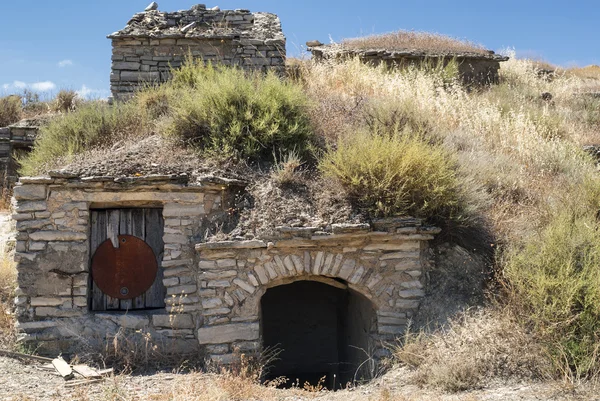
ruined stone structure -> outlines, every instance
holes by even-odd
[[[14,157],[20,153],[22,154],[30,151],[42,125],[46,125],[53,115],[48,115],[36,118],[25,119],[7,127],[0,127],[0,174],[1,180],[0,185],[9,188],[17,181],[17,163]]]
[[[125,28],[108,36],[112,40],[113,52],[112,58],[111,87],[112,94],[115,99],[123,99],[145,84],[164,82],[170,77],[169,71],[180,66],[188,55],[205,60],[226,65],[236,65],[249,70],[263,70],[272,69],[279,72],[284,71],[286,39],[282,32],[280,20],[276,15],[262,12],[254,13],[244,9],[232,10],[206,9],[205,5],[199,4],[188,10],[173,12],[163,12],[152,10],[135,14]]]
[[[508,57],[496,54],[492,50],[486,53],[452,52],[441,53],[407,49],[403,50],[373,49],[351,49],[339,44],[325,45],[318,42],[310,42],[306,45],[316,61],[329,60],[340,60],[358,57],[362,61],[376,66],[382,64],[392,67],[400,67],[425,62],[430,62],[434,65],[441,63],[445,66],[453,59],[458,63],[458,71],[461,81],[468,85],[486,85],[498,82],[498,73],[501,61],[507,61]]]
[[[374,225],[333,225],[330,232],[317,232],[315,228],[280,227],[278,236],[264,240],[205,242],[206,224],[226,220],[232,204],[233,194],[242,190],[244,183],[225,179],[190,178],[186,175],[125,177],[78,177],[63,171],[44,177],[22,178],[14,190],[17,231],[16,257],[18,272],[18,285],[16,302],[20,340],[48,353],[81,349],[82,344],[103,343],[120,329],[143,330],[159,341],[169,341],[174,351],[203,353],[215,361],[230,363],[236,358],[236,350],[246,353],[258,353],[263,347],[281,346],[285,351],[274,373],[306,378],[313,374],[348,382],[360,366],[364,374],[385,353],[384,344],[403,333],[424,294],[421,277],[430,262],[427,258],[428,243],[439,230],[423,226],[415,219],[382,220]],[[150,274],[153,282],[142,296],[131,297],[126,294],[142,279],[155,260],[122,260],[116,264],[123,269],[112,276],[105,274],[112,267],[98,262],[101,245],[118,253],[133,237],[150,245],[158,263],[158,272]],[[99,279],[108,279],[122,296],[103,292]],[[132,280],[121,275],[132,268],[137,276]],[[104,270],[93,270],[98,263]]]

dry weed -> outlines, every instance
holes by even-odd
[[[354,60],[337,64],[311,64],[306,72],[306,89],[316,105],[313,119],[317,121],[316,126],[330,138],[352,134],[362,125],[367,125],[369,116],[373,117],[373,106],[410,118],[396,118],[394,122],[411,127],[420,127],[435,141],[441,142],[458,156],[463,172],[462,181],[465,186],[471,186],[474,197],[471,201],[472,211],[485,214],[503,242],[518,240],[531,233],[542,224],[547,203],[573,192],[572,188],[595,171],[594,166],[579,148],[579,144],[588,143],[598,136],[595,126],[588,124],[599,114],[598,109],[584,105],[576,94],[584,84],[579,78],[562,74],[550,81],[540,77],[533,61],[510,58],[500,70],[502,84],[479,92],[469,92],[460,86],[445,83],[442,76],[416,67],[400,71],[388,71],[384,68],[372,68]],[[540,94],[550,92],[553,98],[551,104],[543,100]],[[336,110],[331,119],[322,119],[323,111]],[[331,106],[340,103],[340,107]]]
[[[545,377],[550,373],[550,365],[541,346],[532,335],[519,325],[513,317],[504,311],[477,311],[466,313],[452,320],[447,327],[433,333],[407,334],[404,343],[395,350],[397,361],[416,369],[415,381],[419,384],[437,387],[453,392],[483,387],[493,378],[516,379],[537,379]]]
[[[489,52],[481,45],[471,42],[436,33],[400,30],[400,31],[377,35],[342,40],[342,45],[346,48],[361,50],[375,49],[398,50],[411,50],[424,51],[438,53],[466,53],[489,54]]]
[[[13,259],[13,255],[6,247],[6,239],[3,235],[3,241],[0,245],[0,348],[7,349],[11,348],[15,343],[14,316],[11,312],[13,308],[12,305],[16,284],[17,273]]]
[[[21,97],[13,95],[0,98],[0,127],[5,127],[9,125],[17,122],[21,119],[22,113],[22,108]]]

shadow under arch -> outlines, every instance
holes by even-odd
[[[338,389],[346,386],[348,382],[362,381],[372,378],[375,365],[372,355],[374,348],[374,336],[376,332],[377,316],[373,303],[366,297],[352,288],[344,280],[318,276],[305,276],[274,281],[267,286],[260,300],[260,323],[263,348],[278,348],[281,352],[278,357],[267,369],[266,380],[284,376],[288,379],[287,385],[310,383],[315,386],[321,379],[323,385],[330,389]]]

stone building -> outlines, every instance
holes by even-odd
[[[20,341],[46,353],[67,352],[102,343],[120,330],[142,331],[179,352],[202,354],[215,361],[231,363],[239,352],[254,354],[267,347],[281,347],[284,351],[270,373],[309,380],[325,376],[342,384],[352,379],[358,369],[367,378],[378,359],[385,354],[385,344],[404,332],[424,293],[421,277],[430,264],[426,250],[438,229],[422,226],[417,219],[391,219],[368,224],[333,224],[327,233],[310,227],[279,227],[275,236],[261,240],[206,242],[207,224],[226,220],[236,194],[243,190],[245,182],[213,177],[193,177],[185,174],[130,176],[83,176],[61,170],[42,177],[23,177],[14,189],[18,280],[16,308]]]
[[[17,180],[18,176],[17,170],[18,166],[17,158],[26,154],[30,151],[40,131],[40,128],[51,120],[54,115],[46,115],[22,120],[7,127],[0,127],[0,185],[4,189],[10,189]]]
[[[273,14],[260,12],[254,13],[244,9],[230,10],[208,9],[201,3],[188,10],[169,12],[151,10],[135,14],[123,29],[108,36],[112,41],[112,70],[110,78],[112,95],[116,100],[125,98],[144,85],[163,82],[170,78],[169,69],[179,67],[188,55],[205,60],[226,65],[236,65],[251,70],[263,70],[272,69],[282,73],[285,67],[286,41],[279,18]]]
[[[414,50],[410,49],[396,50],[378,48],[372,49],[354,49],[341,44],[334,44],[326,45],[316,41],[307,43],[308,49],[312,54],[314,60],[318,61],[327,60],[340,60],[358,57],[363,62],[377,66],[383,64],[393,67],[400,67],[427,62],[437,65],[441,64],[445,66],[452,60],[456,61],[458,65],[458,73],[462,82],[467,85],[485,85],[497,83],[499,75],[500,62],[507,61],[508,57],[497,54],[490,50],[485,52],[451,51],[442,52],[438,51]]]

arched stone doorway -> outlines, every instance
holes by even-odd
[[[277,348],[282,352],[269,368],[266,379],[284,376],[288,378],[288,385],[298,383],[302,386],[307,382],[314,385],[324,378],[323,385],[331,389],[341,388],[349,382],[371,378],[374,363],[371,358],[373,349],[373,335],[376,331],[376,314],[372,304],[368,299],[351,289],[343,281],[331,279],[329,283],[314,281],[297,281],[267,289],[261,300],[261,325],[263,348]]]

